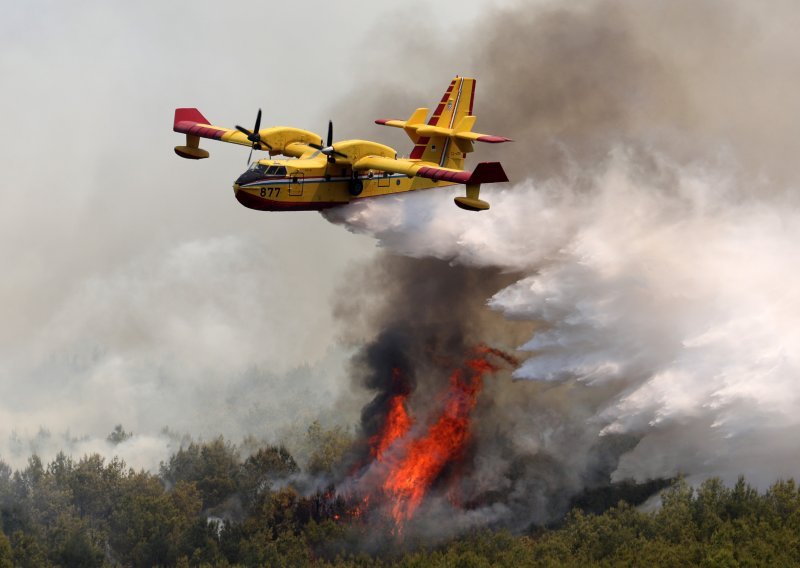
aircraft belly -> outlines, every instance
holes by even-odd
[[[410,178],[395,174],[387,177],[377,176],[370,178],[366,176],[362,177],[363,189],[357,197],[350,194],[350,182],[335,180],[317,180],[298,183],[272,181],[264,184],[251,184],[244,187],[234,186],[236,198],[242,205],[251,209],[266,211],[295,211],[320,210],[343,205],[357,199],[397,194],[411,191],[455,185],[451,182],[439,181],[416,177]]]
[[[348,200],[337,199],[332,195],[321,194],[310,187],[305,186],[301,195],[280,195],[274,191],[270,193],[269,188],[243,188],[235,189],[235,196],[239,203],[248,208],[263,211],[297,211],[320,210],[346,204]]]

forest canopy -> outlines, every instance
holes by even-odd
[[[741,478],[730,488],[714,477],[695,489],[680,478],[661,491],[659,507],[636,508],[660,486],[628,483],[572,501],[574,507],[556,526],[533,526],[524,531],[482,528],[445,541],[425,542],[389,532],[381,535],[381,528],[347,512],[348,503],[333,495],[333,489],[302,490],[310,475],[319,476],[338,461],[347,445],[347,432],[324,429],[316,423],[309,428],[307,439],[320,446],[300,465],[284,446],[265,445],[243,449],[222,438],[186,444],[162,464],[159,472],[134,471],[117,458],[107,460],[97,454],[74,459],[62,453],[46,464],[33,455],[25,468],[17,471],[0,462],[0,568],[55,566],[375,566],[585,566],[589,565],[712,566],[800,565],[800,491],[793,480],[779,481],[762,494]],[[120,427],[113,435],[127,435]]]

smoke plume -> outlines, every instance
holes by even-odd
[[[364,433],[375,432],[373,412],[387,404],[392,366],[403,365],[418,388],[431,391],[445,379],[430,362],[431,346],[445,345],[450,356],[479,341],[520,348],[527,356],[512,375],[489,381],[475,414],[473,452],[462,483],[473,502],[463,521],[521,526],[552,519],[582,489],[620,479],[651,480],[683,473],[695,481],[715,474],[729,481],[744,473],[757,486],[800,473],[800,461],[792,444],[799,434],[800,323],[800,209],[794,189],[799,177],[793,163],[799,131],[796,99],[798,38],[791,28],[797,12],[786,2],[763,9],[737,2],[599,0],[565,8],[545,3],[526,3],[497,11],[441,57],[442,65],[459,63],[477,77],[477,130],[510,136],[516,143],[480,153],[479,160],[501,158],[513,181],[509,186],[481,190],[493,209],[480,215],[461,211],[451,201],[464,188],[361,201],[327,214],[329,220],[374,237],[387,252],[363,284],[372,291],[361,307],[362,334],[374,338],[356,362],[360,384],[376,396],[364,412]],[[359,111],[373,106],[376,116],[393,115],[378,89]],[[441,70],[443,87],[453,69]],[[512,343],[526,324],[526,338]]]

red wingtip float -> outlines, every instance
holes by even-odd
[[[283,155],[291,159],[258,159],[234,182],[234,192],[239,202],[249,208],[268,211],[319,210],[343,205],[359,199],[460,184],[466,185],[466,197],[455,197],[456,204],[463,209],[477,211],[488,209],[490,204],[478,198],[481,184],[509,181],[498,162],[479,164],[473,172],[464,169],[466,155],[473,151],[475,142],[496,144],[512,141],[505,137],[472,132],[477,118],[472,114],[476,79],[455,77],[429,119],[427,108],[418,108],[407,120],[379,119],[376,124],[403,129],[414,144],[408,159],[398,158],[396,149],[363,139],[334,142],[332,122],[328,126],[326,139],[312,132],[290,127],[261,128],[261,113],[259,109],[253,130],[238,126],[232,129],[212,125],[196,108],[176,108],[173,130],[186,135],[186,144],[174,148],[180,157],[196,160],[209,157],[208,151],[199,147],[200,138],[204,138],[248,146],[252,150],[268,151],[270,156]]]

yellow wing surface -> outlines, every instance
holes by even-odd
[[[192,159],[202,159],[210,156],[206,150],[199,148],[199,138],[205,138],[252,147],[253,144],[244,133],[237,130],[213,125],[195,108],[177,108],[175,112],[173,131],[186,134],[186,146],[175,146],[175,152],[182,157]],[[258,130],[261,140],[258,149],[269,150],[270,154],[281,154],[298,158],[309,152],[315,151],[308,143],[321,144],[322,140],[319,135],[305,130],[289,127],[272,127]]]
[[[456,184],[478,185],[484,183],[499,183],[509,181],[500,163],[496,162],[487,162],[479,163],[473,171],[458,170],[438,167],[429,163],[410,160],[397,159],[375,156],[366,156],[353,163],[353,170],[376,170],[391,173],[405,174],[409,177],[421,177],[437,181],[450,182]]]

